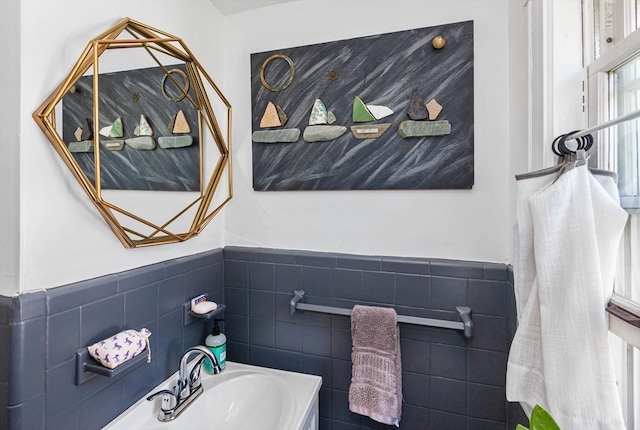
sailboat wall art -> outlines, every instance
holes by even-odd
[[[167,74],[159,66],[109,73],[99,73],[100,102],[99,135],[101,189],[165,191],[201,191],[202,181],[200,154],[200,137],[197,130],[198,112],[187,97],[170,99],[163,96],[163,83]],[[74,92],[67,93],[62,100],[62,139],[91,183],[95,180],[94,152],[97,148],[93,134],[93,75],[85,75],[76,83]],[[163,66],[174,74],[176,70],[186,71],[184,64]],[[188,91],[192,99],[196,97],[192,89]],[[164,88],[175,89],[168,84]]]
[[[474,184],[474,21],[466,21],[435,26],[255,53],[251,55],[252,142],[253,186],[256,191],[337,190],[392,190],[471,189]],[[301,135],[291,133],[286,142],[271,137],[281,136],[285,129],[302,131]],[[270,104],[272,122],[264,123],[265,108]],[[286,112],[286,127],[279,119],[280,108]]]

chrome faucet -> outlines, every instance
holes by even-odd
[[[161,390],[150,395],[146,400],[150,401],[156,398],[157,396],[162,395],[162,401],[160,410],[158,414],[158,420],[164,422],[170,421],[178,417],[183,410],[204,391],[201,385],[201,371],[202,365],[205,359],[211,360],[214,374],[220,373],[222,370],[214,354],[207,348],[203,346],[195,346],[186,350],[181,359],[178,375],[178,381],[172,390]],[[200,355],[190,373],[188,371],[188,362],[190,357],[195,354]]]

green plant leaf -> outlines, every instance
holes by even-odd
[[[551,416],[545,409],[538,405],[536,405],[533,410],[531,415],[530,422],[531,430],[560,430],[560,428]]]
[[[528,430],[530,429],[520,424],[518,424],[515,430]]]

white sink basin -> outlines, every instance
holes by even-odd
[[[222,374],[214,375],[203,374],[202,381],[204,392],[173,421],[165,423],[158,421],[157,417],[160,406],[160,396],[151,402],[146,400],[147,394],[104,428],[114,430],[148,429],[169,430],[215,429],[220,430],[304,430],[317,428],[317,399],[322,377],[228,362]],[[174,375],[152,390],[149,394],[161,389],[167,389],[174,385],[178,374]]]

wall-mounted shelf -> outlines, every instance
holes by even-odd
[[[140,354],[113,369],[106,368],[92,358],[86,347],[76,351],[76,361],[75,384],[79,385],[92,378],[98,375],[109,377],[114,377],[146,361],[147,359],[147,349],[143,350]]]

